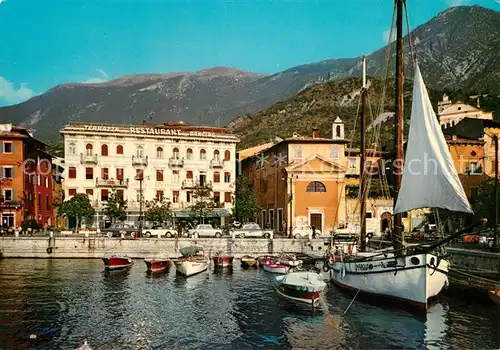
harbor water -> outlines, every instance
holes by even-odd
[[[135,260],[135,265],[127,272],[104,273],[101,260],[55,260],[7,259],[0,261],[0,349],[74,349],[86,340],[93,349],[239,349],[262,348],[270,349],[293,348],[299,349],[394,348],[444,349],[449,348],[500,348],[500,310],[489,303],[443,296],[431,307],[426,316],[405,310],[378,300],[356,299],[345,315],[344,312],[353,298],[330,284],[319,308],[313,311],[309,306],[300,307],[278,296],[271,286],[273,275],[258,269],[243,270],[236,260],[234,268],[214,271],[213,267],[207,272],[187,278],[177,275],[173,266],[168,273],[153,277],[146,274],[144,261]]]

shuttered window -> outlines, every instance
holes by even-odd
[[[123,168],[117,168],[116,171],[116,179],[119,180],[123,180],[124,178],[124,172]]]
[[[213,177],[214,183],[219,183],[220,181],[220,172],[214,172],[214,179]]]
[[[86,168],[86,179],[88,180],[92,180],[93,178],[93,168]]]
[[[76,167],[69,167],[68,174],[69,178],[71,179],[75,179],[76,177]]]
[[[225,192],[225,198],[224,202],[229,203],[233,202],[232,201],[232,193],[230,192]]]

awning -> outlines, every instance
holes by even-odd
[[[230,215],[229,211],[225,209],[218,209],[206,214],[207,219],[208,218],[225,217],[229,217]],[[180,211],[175,211],[173,212],[173,216],[177,218],[187,218],[194,217],[198,216],[190,211],[182,210]]]

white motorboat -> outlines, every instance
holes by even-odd
[[[320,298],[320,293],[323,292],[326,287],[326,283],[324,282],[319,274],[313,272],[303,271],[296,272],[291,272],[285,275],[276,277],[274,287],[279,294],[284,297],[291,300],[311,304],[315,307],[318,303]]]
[[[210,262],[208,258],[204,256],[202,247],[194,246],[179,249],[183,257],[173,260],[176,268],[177,272],[187,277],[203,272],[207,270]]]

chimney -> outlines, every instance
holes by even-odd
[[[147,126],[147,121],[146,120],[142,120],[142,126]]]
[[[313,139],[318,139],[320,137],[319,134],[319,129],[317,128],[313,128],[313,130],[312,135]]]

